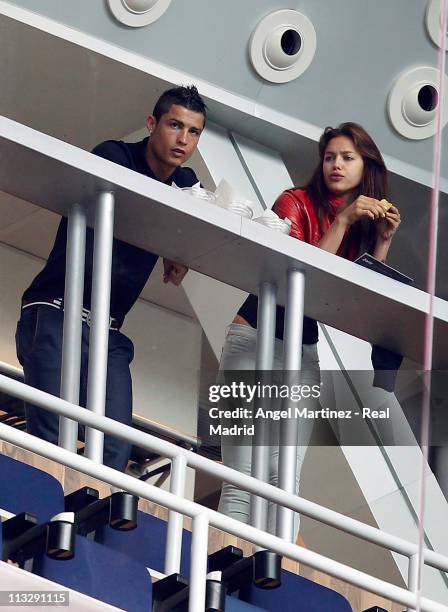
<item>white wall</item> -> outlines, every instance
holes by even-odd
[[[202,331],[199,325],[193,320],[143,301],[138,301],[129,314],[121,330],[133,340],[135,348],[135,356],[132,368],[134,387],[134,413],[167,425],[192,435],[196,435],[197,425],[198,393],[198,373],[200,366],[201,337]]]

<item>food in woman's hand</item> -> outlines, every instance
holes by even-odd
[[[391,203],[385,199],[381,199],[383,200],[380,200],[380,204],[384,207],[386,212],[388,212],[389,211],[391,207],[394,207],[396,209],[397,213],[399,212],[395,205]]]

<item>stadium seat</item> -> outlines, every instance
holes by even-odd
[[[282,570],[281,574],[282,582],[281,587],[270,590],[264,590],[249,584],[240,589],[239,598],[244,601],[263,608],[269,611],[296,612],[320,612],[324,611],[339,612],[353,612],[349,603],[341,594],[295,574]]]
[[[52,476],[41,470],[4,455],[0,454],[0,508],[15,514],[23,512],[30,512],[36,515],[40,523],[47,521],[56,514],[64,510],[64,492],[59,482]]]
[[[167,524],[165,520],[138,511],[137,529],[126,532],[120,532],[105,526],[96,531],[95,542],[81,536],[76,536],[76,554],[72,560],[53,560],[42,554],[34,560],[33,572],[65,586],[115,606],[134,612],[150,612],[152,607],[152,589],[151,580],[146,567],[163,573]],[[352,612],[351,607],[347,600],[336,592],[297,575],[282,570],[282,587],[272,590],[264,590],[247,583],[241,590],[238,597],[226,596],[226,611],[234,612],[276,611],[280,609],[284,612],[320,612],[325,609],[334,612]],[[56,514],[64,511],[64,494],[60,483],[53,477],[41,470],[0,454],[0,507],[12,513],[31,512],[37,515],[40,523],[47,521]],[[181,574],[189,577],[191,534],[188,530],[183,530],[182,547]],[[3,537],[0,530],[0,546]]]
[[[102,544],[127,555],[145,566],[160,572],[164,572],[165,548],[167,525],[166,521],[140,511],[137,515],[137,528],[127,532],[120,532],[105,526],[96,531],[95,540]],[[182,554],[180,572],[183,576],[189,577],[190,571],[190,555],[191,533],[184,528],[182,542]]]
[[[88,539],[82,536],[76,536],[75,555],[73,559],[67,560],[53,560],[43,554],[35,558],[33,568],[34,573],[69,588],[85,594],[109,604],[130,612],[151,612],[152,606],[152,587],[151,578],[146,568],[141,564],[120,553]]]
[[[258,606],[253,605],[230,596],[227,595],[225,605],[225,612],[268,612],[266,608],[262,608]]]

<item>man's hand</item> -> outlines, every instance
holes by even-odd
[[[182,282],[183,279],[188,272],[188,268],[182,264],[163,258],[163,264],[164,268],[163,281],[165,284],[170,282],[176,286],[179,286]]]

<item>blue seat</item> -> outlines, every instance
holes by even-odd
[[[35,514],[41,523],[50,520],[52,516],[64,510],[64,492],[59,482],[52,476],[41,470],[4,455],[0,454],[0,507],[15,514],[23,512],[29,512]]]
[[[118,552],[112,550],[82,536],[76,536],[75,555],[73,559],[67,560],[53,560],[43,554],[34,559],[33,572],[54,582],[130,612],[151,612],[152,606],[152,585],[149,573],[143,565]]]
[[[262,608],[242,601],[231,596],[226,596],[225,607],[225,612],[268,612],[266,608]]]
[[[127,555],[145,566],[160,572],[164,571],[165,546],[167,526],[166,521],[139,511],[138,516],[138,527],[134,530],[127,532],[121,532],[105,526],[97,530],[95,538],[97,542]],[[242,601],[233,597],[226,596],[226,612],[266,612],[266,609]],[[190,570],[190,556],[191,534],[188,530],[183,530],[182,555],[180,573],[184,576],[189,576]]]
[[[278,589],[264,590],[256,587],[251,584],[243,587],[239,594],[240,599],[270,611],[295,612],[321,612],[325,611],[338,612],[353,612],[350,604],[343,596],[331,589],[325,587],[295,574],[281,570],[282,584]]]
[[[95,541],[127,555],[145,566],[160,572],[164,572],[165,549],[167,526],[167,522],[161,519],[139,511],[137,517],[137,528],[127,532],[121,532],[105,526],[96,531]],[[190,555],[191,533],[184,528],[182,542],[182,552],[180,573],[188,578],[190,571]]]

